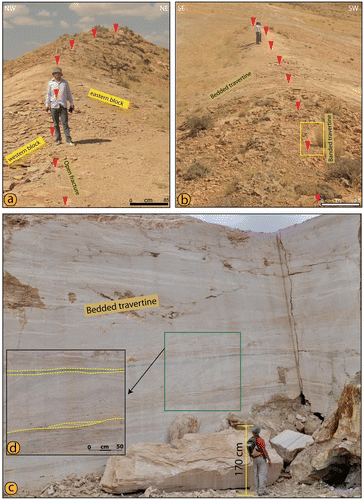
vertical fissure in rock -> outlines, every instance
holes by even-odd
[[[299,386],[301,394],[303,395],[303,386],[302,379],[300,374],[298,340],[296,329],[296,325],[294,317],[293,309],[293,305],[292,292],[293,292],[292,281],[290,277],[287,259],[286,251],[281,240],[279,233],[277,233],[276,237],[279,259],[280,263],[285,297],[289,324],[294,356]],[[288,277],[289,283],[289,296],[288,298],[286,283],[286,276]],[[282,259],[282,251],[284,256]]]

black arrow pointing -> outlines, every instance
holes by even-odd
[[[154,360],[151,364],[134,385],[131,389],[128,390],[128,394],[133,393],[133,390],[135,387],[143,377],[146,373],[148,371],[158,358],[163,352],[166,349],[163,349]]]

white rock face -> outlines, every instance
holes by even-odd
[[[245,484],[244,432],[239,432],[231,429],[212,434],[186,434],[182,439],[174,441],[172,445],[155,443],[140,443],[132,445],[127,451],[127,455],[123,457],[113,457],[109,459],[105,472],[101,480],[101,486],[105,491],[116,494],[128,493],[149,488],[154,488],[165,491],[183,491],[205,489],[232,489],[248,487],[254,487],[253,470],[252,462],[248,457],[247,479]],[[282,467],[283,461],[267,443],[267,448],[272,464],[268,469],[268,476],[267,485],[273,484],[279,476]],[[238,442],[243,444],[242,451],[238,458],[236,451]],[[262,437],[267,439],[267,433],[262,432]]]
[[[346,378],[360,370],[360,326],[359,215],[324,215],[275,234],[242,232],[176,215],[14,215],[5,218],[4,280],[4,349],[126,349],[126,369],[127,389],[133,386],[163,348],[165,332],[196,332],[185,345],[186,351],[171,351],[167,340],[165,351],[127,397],[127,446],[139,442],[168,442],[170,425],[181,413],[187,411],[201,420],[200,433],[214,432],[223,416],[230,411],[236,412],[240,392],[242,413],[247,415],[252,404],[266,402],[274,393],[296,398],[302,390],[313,410],[326,415],[335,408]],[[24,457],[6,457],[6,469],[29,470],[23,481],[37,481],[34,471],[41,467],[43,476],[48,463],[53,477],[63,477],[87,465],[76,457],[60,458]],[[160,307],[85,318],[83,304],[158,293]],[[210,332],[228,332],[229,342],[221,342],[221,355],[209,347]],[[179,387],[178,378],[173,378],[173,370],[182,367],[187,359],[190,365],[189,376]],[[241,358],[236,338],[231,332],[241,332]],[[106,464],[106,458],[92,457],[91,463]],[[204,411],[203,403],[212,399],[213,406]],[[164,361],[170,378],[164,379]],[[175,402],[185,405],[176,409]],[[164,394],[165,383],[169,393]]]
[[[299,432],[288,430],[286,430],[281,433],[270,440],[271,445],[284,460],[286,462],[292,462],[296,455],[306,447],[314,442],[313,438],[310,436],[302,434]]]

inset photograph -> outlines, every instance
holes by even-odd
[[[169,206],[169,4],[133,3],[27,3],[3,4],[3,207],[106,207]]]
[[[176,6],[176,189],[177,206],[195,207],[316,207],[330,205],[362,207],[362,125],[361,98],[362,4],[326,2],[258,2],[178,2]]]
[[[11,455],[16,451],[20,455],[112,455],[125,454],[125,350],[68,350],[8,350],[6,354],[6,421],[7,453]]]

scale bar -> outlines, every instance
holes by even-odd
[[[139,202],[141,203],[134,202],[130,202],[130,206],[169,206],[169,202]]]
[[[327,206],[328,207],[344,207],[342,206],[351,207],[356,207],[356,206],[360,207],[360,203],[322,203],[321,206],[323,207]]]

